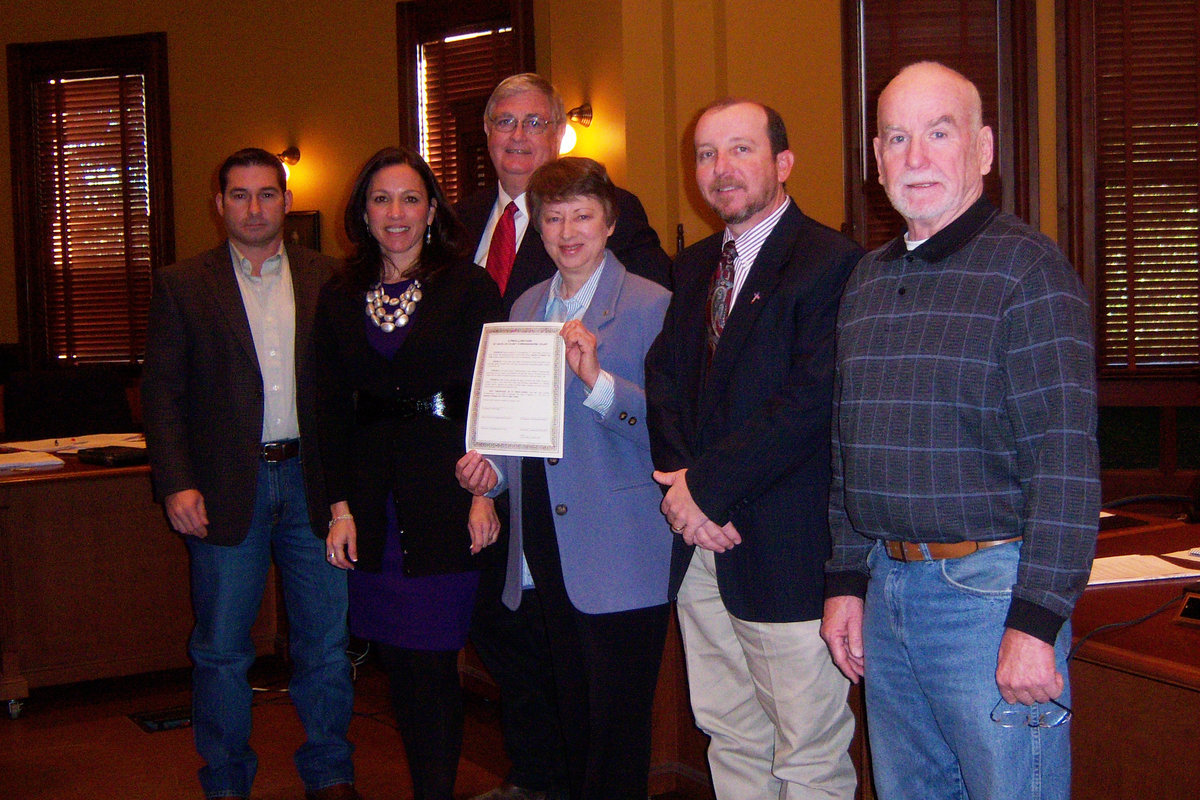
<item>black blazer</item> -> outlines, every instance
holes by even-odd
[[[254,508],[263,420],[264,394],[253,339],[227,243],[197,257],[156,271],[148,325],[146,358],[140,394],[155,493],[158,499],[184,489],[198,489],[203,496],[209,521],[206,543],[235,546],[246,537]],[[319,289],[339,262],[300,246],[286,246],[295,298],[295,341],[297,408],[308,507],[314,535],[325,538],[329,513],[316,434],[315,385],[311,332]]]
[[[401,530],[405,575],[423,575],[460,571],[477,567],[469,553],[470,539],[467,525],[471,496],[458,485],[453,468],[464,451],[465,411],[482,324],[503,319],[497,286],[482,269],[464,260],[423,283],[423,294],[402,347],[389,361],[370,346],[365,327],[364,292],[348,290],[337,276],[321,290],[315,326],[318,379],[318,421],[330,503],[347,500],[357,525],[358,567],[372,572],[380,569],[385,540],[387,495],[394,489]],[[440,391],[452,398],[448,420],[421,413],[406,419],[374,419],[356,410],[367,407],[367,399],[381,402],[427,398]]]
[[[830,476],[830,429],[836,316],[843,283],[863,252],[852,241],[807,217],[792,202],[763,246],[736,300],[710,367],[707,358],[706,331],[707,295],[723,242],[720,232],[684,250],[675,264],[676,287],[663,329],[646,358],[646,387],[652,454],[657,470],[688,469],[687,482],[696,503],[713,522],[736,524],[744,542],[716,558],[718,585],[727,610],[742,620],[768,622],[812,620],[821,617],[823,604],[823,566],[831,551],[826,509]],[[678,592],[693,551],[676,536],[672,565],[671,598]]]
[[[671,261],[660,245],[658,236],[649,223],[645,210],[636,196],[626,190],[617,188],[617,220],[615,230],[606,245],[628,270],[670,289]],[[532,286],[553,276],[556,269],[535,226],[530,222],[515,257],[512,272],[503,295],[504,311],[506,318],[517,298]],[[456,204],[455,209],[468,232],[469,254],[472,258],[478,248],[498,196],[498,186],[478,191]]]

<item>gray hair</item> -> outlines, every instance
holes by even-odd
[[[494,90],[489,98],[484,111],[484,125],[490,124],[496,105],[510,97],[532,91],[540,93],[549,101],[554,117],[552,121],[558,129],[565,124],[566,118],[563,101],[554,86],[546,79],[535,73],[528,72],[510,76],[501,81]]]

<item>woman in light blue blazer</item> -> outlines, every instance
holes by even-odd
[[[667,594],[672,533],[659,510],[662,494],[654,481],[645,421],[644,356],[661,328],[670,292],[629,272],[604,245],[615,227],[616,193],[602,165],[589,158],[563,158],[538,168],[527,187],[530,214],[558,271],[554,277],[525,291],[512,308],[511,321],[561,321],[569,372],[565,393],[563,458],[557,459],[502,457],[487,460],[473,451],[460,460],[457,472],[464,489],[491,497],[509,491],[510,535],[504,603],[515,611],[523,602],[540,604],[548,635],[573,800],[643,800],[647,795],[652,704],[668,621]]]

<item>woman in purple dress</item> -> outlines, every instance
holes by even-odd
[[[430,168],[418,154],[402,148],[385,148],[369,159],[355,182],[345,216],[345,230],[355,249],[344,270],[323,287],[313,333],[317,348],[320,444],[332,514],[326,549],[331,563],[349,571],[351,633],[373,643],[389,676],[394,707],[418,800],[450,800],[461,746],[463,715],[456,660],[465,642],[478,580],[474,555],[495,540],[499,527],[493,506],[462,493],[454,477],[455,462],[462,449],[468,393],[482,324],[503,318],[499,291],[490,277],[462,254],[463,232]]]

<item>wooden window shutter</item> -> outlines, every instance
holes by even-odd
[[[1095,223],[1100,364],[1103,371],[1130,374],[1143,369],[1176,369],[1200,367],[1200,95],[1197,78],[1200,71],[1200,12],[1196,3],[1173,0],[1099,0],[1094,4],[1095,158]]]
[[[495,173],[487,154],[483,125],[483,115],[486,102],[495,86],[504,78],[518,71],[518,39],[512,27],[478,31],[421,43],[418,63],[422,92],[421,150],[452,203],[466,196],[475,188],[495,183]]]
[[[142,74],[79,78],[56,76],[39,82],[36,89],[37,151],[37,210],[42,220],[43,304],[52,356],[77,362],[102,361],[134,361],[143,352],[151,283],[150,218],[144,80]]]
[[[165,33],[151,33],[126,36],[7,45],[13,176],[14,251],[16,258],[21,338],[27,366],[40,367],[95,362],[139,363],[143,355],[152,270],[174,260],[169,104]]]

